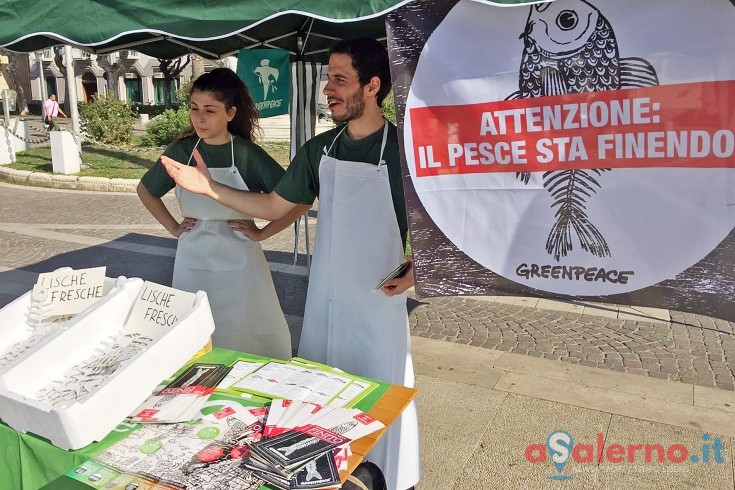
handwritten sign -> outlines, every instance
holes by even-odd
[[[43,299],[35,300],[42,302],[42,317],[47,317],[77,314],[97,302],[104,294],[104,285],[106,266],[93,268],[74,270],[58,270],[53,272],[40,274],[35,289],[42,291]]]
[[[170,328],[185,314],[193,307],[196,294],[179,290],[151,282],[145,281],[132,307],[125,325],[127,331],[140,334],[147,337],[154,338]]]

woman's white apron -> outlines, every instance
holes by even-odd
[[[203,290],[207,292],[215,324],[213,339],[214,346],[283,359],[291,358],[291,342],[290,333],[276,294],[269,268],[260,244],[229,228],[227,220],[252,219],[225,206],[208,197],[193,193],[177,186],[176,193],[183,216],[198,219],[192,230],[181,235],[178,242],[172,285],[176,288],[193,292]],[[233,146],[231,166],[226,168],[209,168],[210,173],[215,181],[243,191],[248,189],[235,164]]]

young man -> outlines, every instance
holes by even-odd
[[[44,122],[48,127],[48,131],[55,129],[54,118],[60,113],[66,118],[67,116],[60,107],[56,99],[55,94],[51,94],[48,99],[44,102],[44,106],[45,118]]]
[[[391,87],[387,50],[376,41],[364,38],[339,42],[331,51],[328,70],[328,82],[324,90],[334,122],[347,123],[311,139],[299,151],[274,191],[269,194],[256,194],[235,190],[212,181],[204,166],[188,167],[164,157],[162,161],[177,184],[189,190],[203,194],[250,216],[273,220],[281,217],[298,206],[311,205],[319,196],[319,209],[314,252],[299,350],[299,356],[341,368],[348,372],[401,385],[413,386],[414,378],[411,357],[405,292],[414,282],[412,271],[387,283],[379,294],[371,292],[381,279],[403,261],[407,226],[396,128],[381,117],[380,105]],[[369,455],[383,469],[389,490],[403,490],[413,486],[420,478],[420,459],[416,408],[413,402]]]

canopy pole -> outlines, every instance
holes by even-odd
[[[45,103],[48,98],[47,91],[46,83],[45,70],[43,60],[43,51],[34,53],[36,57],[38,64],[39,75],[40,85],[40,93],[42,102],[41,107],[42,122],[44,125],[46,120],[45,107]]]
[[[74,73],[74,64],[72,47],[69,45],[64,45],[64,53],[66,69],[66,80],[69,97],[69,106],[70,116],[72,120],[72,129],[77,141],[80,152],[81,152],[81,139],[79,136],[81,133],[80,129],[78,108],[77,101],[77,92],[76,81]]]
[[[305,45],[305,38],[300,34],[296,40],[296,59],[293,71],[292,89],[294,93],[292,95],[291,136],[291,158],[293,158],[300,147],[304,145],[308,139],[314,136],[313,121],[306,121],[307,114],[306,106],[311,97],[308,92],[314,89],[307,81],[306,65],[303,59],[303,53]],[[303,215],[306,251],[307,275],[310,271],[310,246],[308,220],[308,212]],[[298,257],[298,240],[300,217],[295,224],[294,266]],[[310,110],[309,116],[314,116]]]

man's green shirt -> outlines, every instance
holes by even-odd
[[[343,126],[339,126],[309,140],[296,154],[285,174],[275,188],[275,193],[290,202],[300,204],[312,204],[319,193],[319,165],[321,158],[330,147]],[[383,155],[387,167],[394,210],[404,246],[406,242],[407,230],[407,220],[400,161],[397,132],[395,125],[389,123],[386,145]],[[357,140],[350,138],[344,130],[328,154],[338,160],[362,162],[378,165],[380,158],[380,152],[383,136],[383,127],[366,137]]]

